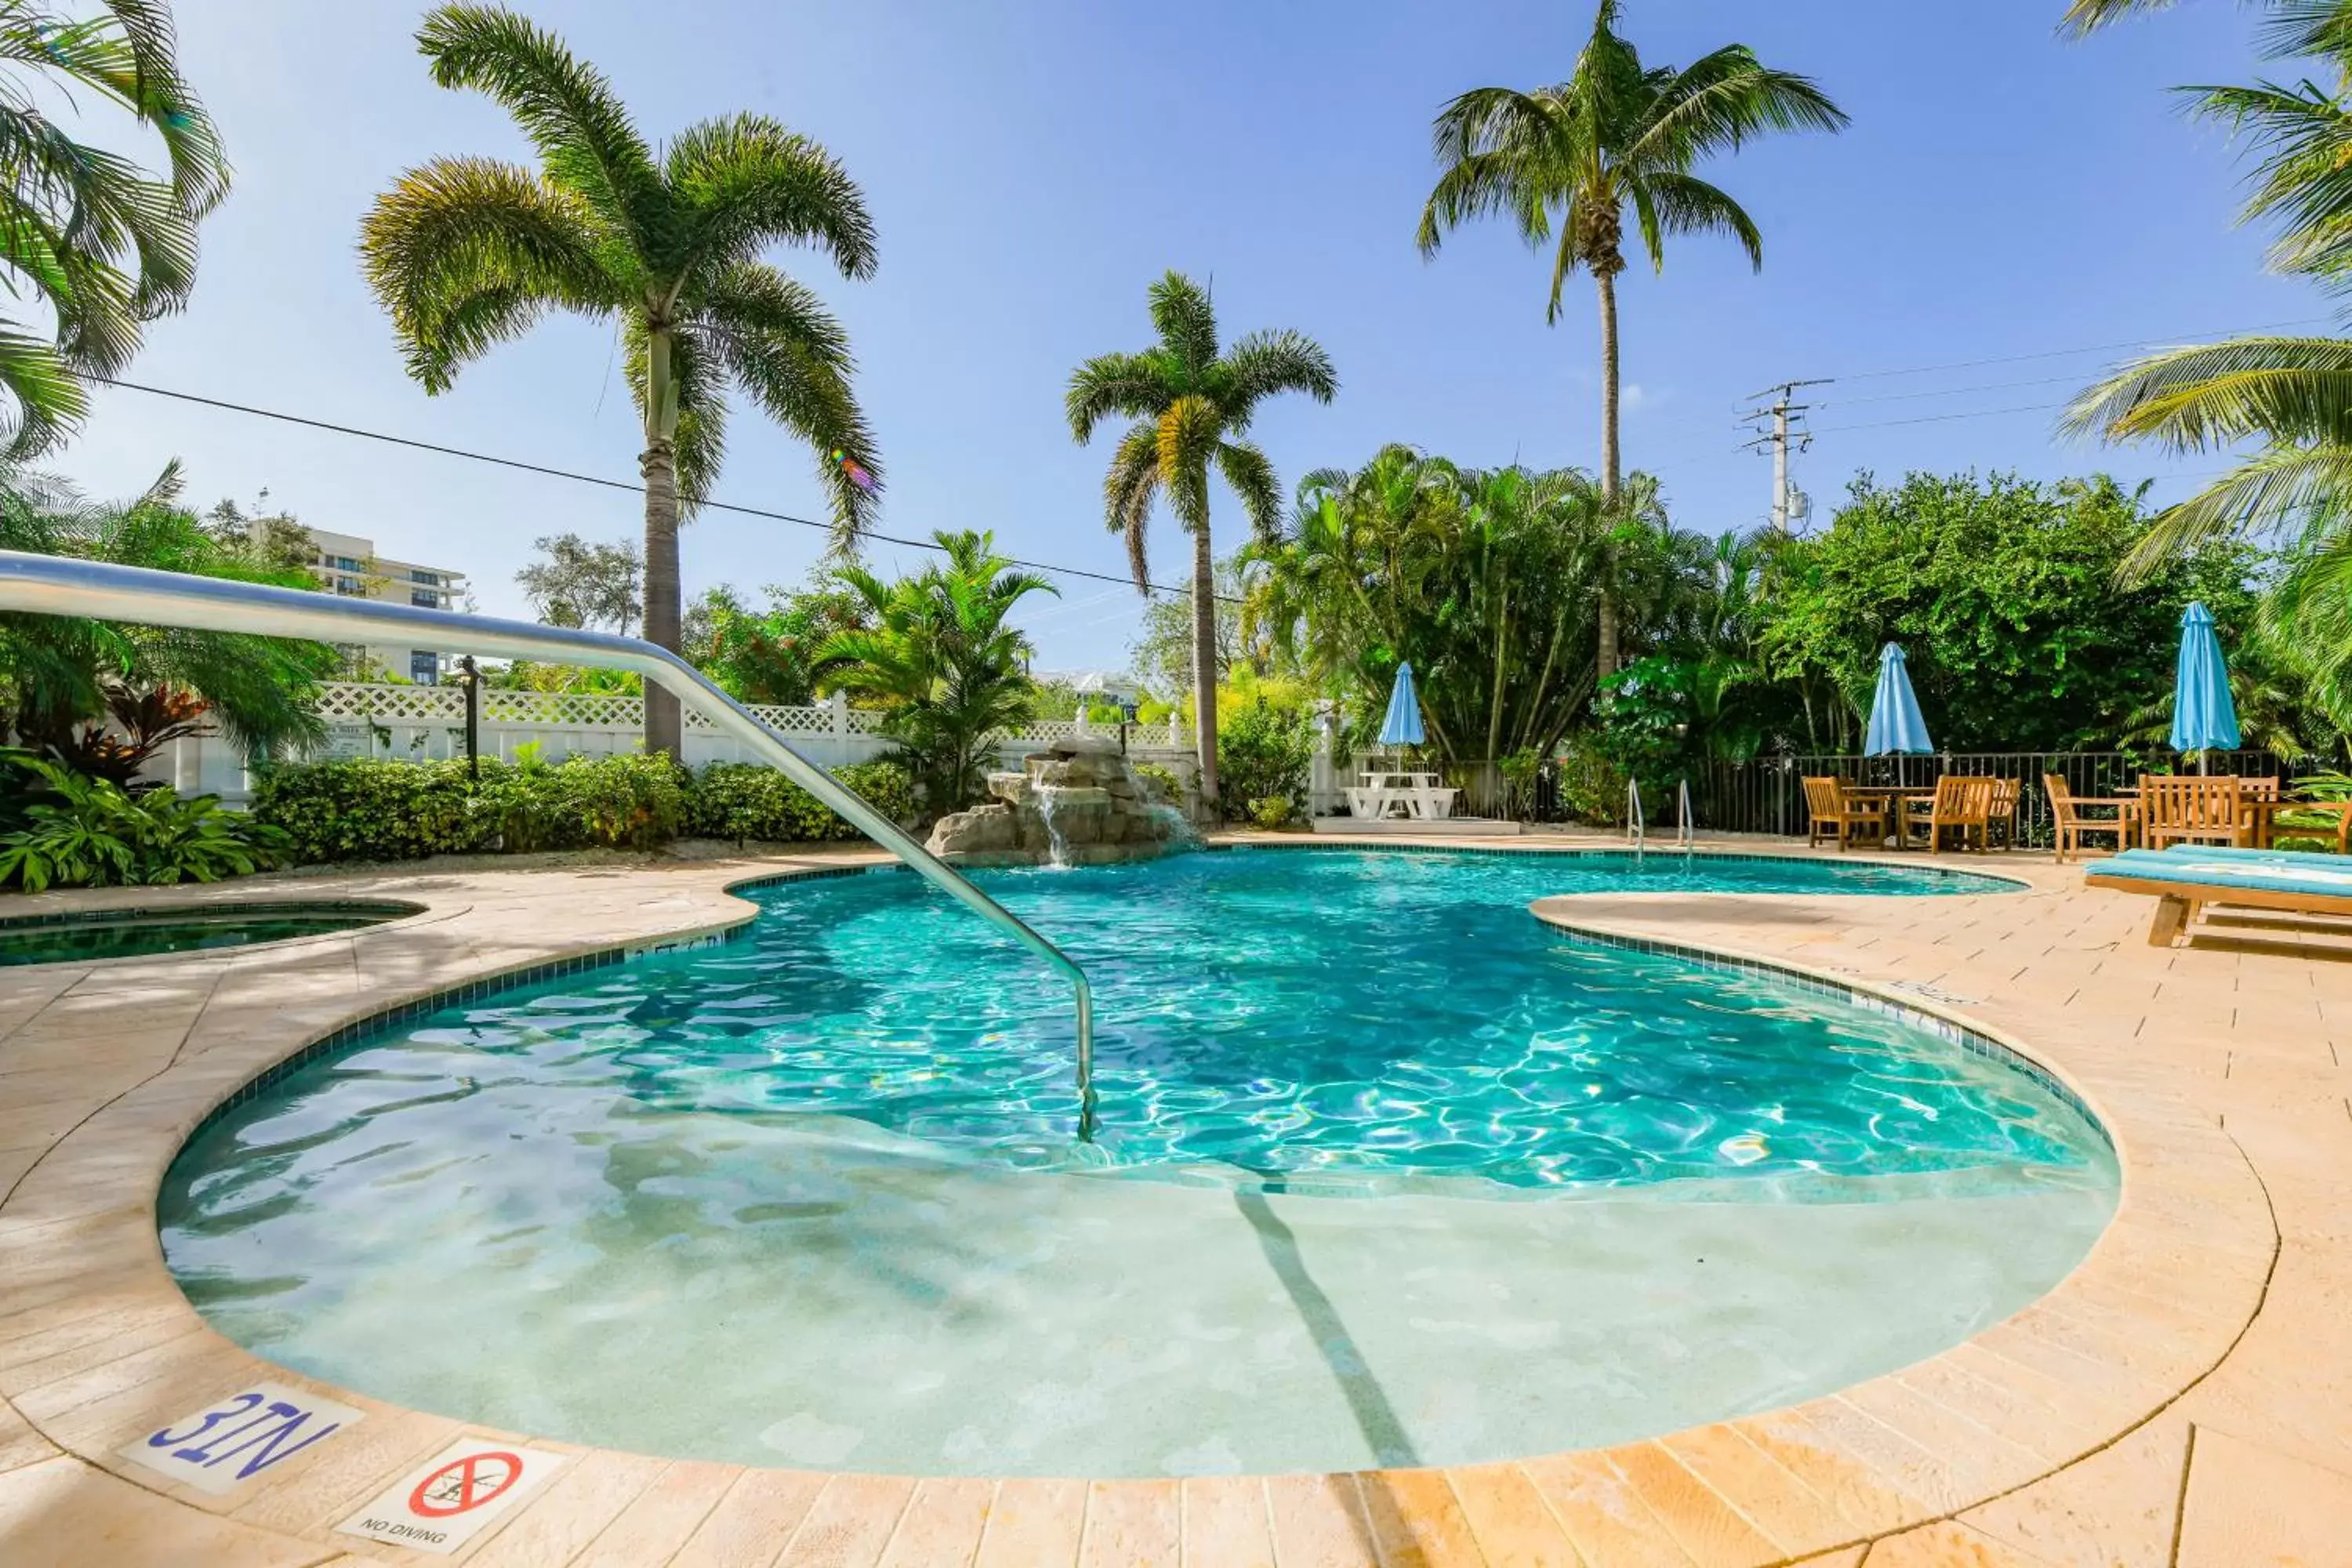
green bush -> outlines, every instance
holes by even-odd
[[[1573,822],[1596,826],[1623,826],[1627,775],[1587,731],[1564,742],[1557,753],[1559,798],[1564,815]]]
[[[1261,829],[1274,830],[1287,826],[1295,816],[1296,805],[1288,796],[1268,796],[1250,800],[1248,810],[1251,821]]]
[[[538,762],[535,748],[523,747],[512,763],[484,758],[477,784],[463,761],[341,761],[280,766],[259,780],[252,810],[256,819],[284,832],[293,858],[300,863],[422,858],[435,854],[520,852],[601,847],[650,849],[680,836],[785,841],[855,839],[862,835],[772,769],[749,763],[714,763],[692,774],[660,757],[575,757],[555,766]],[[912,784],[904,766],[879,761],[837,770],[835,776],[898,822],[915,816]]]
[[[1170,769],[1156,763],[1130,763],[1129,770],[1141,786],[1147,804],[1178,805],[1182,803],[1183,790],[1180,778]]]
[[[166,787],[132,795],[112,782],[83,776],[52,763],[20,757],[11,759],[43,780],[42,794],[25,808],[26,826],[0,837],[0,879],[36,893],[48,887],[97,887],[174,884],[185,880],[210,882],[233,875],[247,875],[276,862],[286,844],[282,833],[223,807],[215,795],[184,798]]]
[[[863,835],[777,771],[759,764],[719,763],[707,765],[695,775],[687,792],[686,830],[696,837],[793,842],[858,839]],[[918,815],[911,776],[903,763],[878,761],[834,770],[834,777],[898,823],[909,823]]]
[[[1228,814],[1238,816],[1244,805],[1269,797],[1281,797],[1300,807],[1304,805],[1313,745],[1311,722],[1303,712],[1259,700],[1240,706],[1222,722],[1218,741],[1219,790]]]
[[[272,769],[258,783],[252,809],[255,818],[287,834],[294,858],[303,863],[419,858],[436,854],[602,847],[651,848],[677,836],[685,805],[681,771],[663,757],[574,758],[551,767],[528,752],[517,763],[483,758],[476,783],[462,760],[404,762],[354,760],[287,765]]]

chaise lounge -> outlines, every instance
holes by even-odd
[[[2189,934],[2189,928],[2208,905],[2225,905],[2313,915],[2352,916],[2352,862],[2338,855],[2183,846],[2161,850],[2130,849],[2089,869],[2085,886],[2156,897],[2158,900],[2147,938],[2151,945],[2171,947]]]

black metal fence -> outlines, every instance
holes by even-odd
[[[2050,842],[2052,814],[2042,778],[2055,774],[2078,796],[2114,796],[2135,788],[2143,773],[2198,771],[2193,761],[2165,752],[2084,752],[1946,753],[1900,757],[1798,754],[1707,768],[1690,780],[1695,818],[1703,829],[1802,836],[1809,823],[1802,780],[1827,775],[1860,786],[1930,789],[1943,773],[2019,779],[2025,786],[2020,793],[2020,840],[2039,846]],[[2269,752],[2205,752],[2203,770],[2213,774],[2293,779],[2341,764],[2324,759],[2283,759]]]

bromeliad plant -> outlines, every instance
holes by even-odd
[[[57,763],[18,754],[9,759],[38,778],[46,796],[25,808],[26,826],[0,837],[0,880],[36,893],[47,888],[165,885],[186,881],[212,882],[232,875],[248,875],[278,861],[286,845],[285,834],[223,807],[215,795],[182,797],[166,788],[134,795],[112,782],[83,776]]]

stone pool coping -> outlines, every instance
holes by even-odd
[[[1613,1448],[1444,1469],[1137,1481],[933,1479],[747,1468],[538,1442],[574,1457],[552,1480],[457,1555],[506,1563],[1788,1562],[2108,1561],[2111,1540],[2162,1542],[2152,1561],[2262,1562],[2227,1552],[2297,1529],[2338,1542],[2351,1523],[2352,1419],[2344,1411],[2352,1202],[2336,1196],[2352,1155],[2352,1104],[2329,1026],[2352,1016],[2352,968],[2302,952],[2291,928],[2260,953],[2146,948],[2137,900],[2081,889],[2080,869],[2011,855],[1985,866],[2028,884],[2021,891],[1918,899],[1617,892],[1543,901],[1539,916],[1596,939],[1681,945],[1864,991],[1965,1026],[2042,1063],[2090,1104],[2116,1142],[2124,1184],[2116,1221],[2084,1264],[2042,1300],[1941,1356],[1803,1405]],[[583,954],[710,937],[751,917],[726,890],[771,874],[852,869],[879,857],[844,850],[765,862],[321,878],[322,896],[403,896],[431,916],[276,946],[0,972],[0,1560],[28,1563],[295,1564],[419,1555],[331,1532],[341,1518],[457,1436],[485,1429],[351,1394],[259,1361],[205,1326],[164,1271],[152,1210],[164,1167],[203,1118],[277,1062],[386,1008]],[[320,1391],[369,1412],[361,1425],[222,1498],[127,1464],[114,1450],[211,1400],[263,1378]],[[222,887],[152,890],[139,906],[201,908],[250,898]],[[1545,835],[1485,846],[1523,854],[1620,846]],[[27,908],[130,902],[48,894]]]

